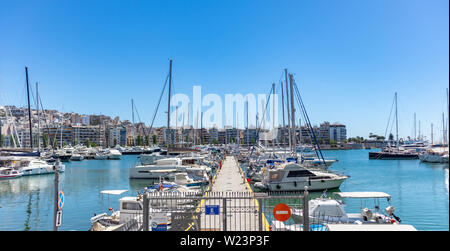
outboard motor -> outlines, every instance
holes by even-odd
[[[373,214],[371,210],[368,208],[364,208],[362,211],[362,215],[364,220],[367,221],[368,221],[372,218]]]
[[[395,208],[391,206],[388,206],[385,210],[388,215],[391,216],[395,219],[400,223],[401,221],[401,219],[394,214],[394,212]]]

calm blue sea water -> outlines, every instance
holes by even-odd
[[[340,160],[331,169],[351,176],[341,187],[340,191],[383,191],[392,195],[391,203],[396,209],[396,215],[402,218],[402,223],[411,224],[420,230],[449,230],[449,211],[448,166],[424,164],[416,160],[389,161],[385,160],[368,160],[368,150],[349,150],[347,151],[324,151],[325,157],[336,157]],[[63,210],[63,224],[60,230],[88,230],[90,226],[89,219],[96,213],[102,213],[107,211],[108,207],[118,208],[118,196],[101,195],[99,191],[110,189],[126,189],[129,193],[123,194],[132,196],[136,195],[136,189],[141,189],[153,182],[141,180],[136,181],[128,179],[128,169],[137,162],[137,156],[122,156],[122,160],[90,160],[66,163],[66,171],[60,175],[60,189],[65,193],[65,202]],[[0,230],[52,230],[53,218],[53,187],[54,175],[41,175],[0,181]],[[351,212],[358,212],[361,204],[359,200],[346,200],[346,211]]]

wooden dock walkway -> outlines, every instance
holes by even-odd
[[[223,163],[221,168],[217,170],[211,189],[205,194],[205,198],[201,206],[204,209],[219,206],[218,214],[202,214],[201,221],[201,230],[206,231],[257,231],[262,229],[258,212],[258,202],[254,199],[250,198],[250,194],[254,194],[246,181],[242,171],[234,156],[227,156]]]

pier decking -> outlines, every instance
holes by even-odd
[[[227,156],[223,162],[222,167],[218,169],[213,181],[211,189],[205,193],[205,197],[200,206],[202,208],[210,208],[218,206],[219,210],[217,214],[212,215],[207,213],[202,214],[200,227],[202,231],[256,231],[261,230],[261,220],[258,212],[259,208],[258,202],[254,199],[249,197],[252,192],[250,186],[245,182],[245,177],[234,156]]]

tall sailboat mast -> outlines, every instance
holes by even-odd
[[[431,123],[431,145],[433,145],[433,123]]]
[[[400,145],[399,144],[398,133],[398,117],[397,102],[397,92],[395,92],[395,105],[396,111],[395,109],[396,125],[396,146]]]
[[[289,103],[289,93],[288,84],[287,69],[284,69],[285,73],[285,77],[286,93],[286,104],[287,112],[288,128],[289,146],[290,151],[292,151],[292,145],[291,128],[290,112]]]
[[[291,137],[292,135],[293,153],[295,159],[297,156],[296,138],[295,119],[295,112],[294,101],[293,82],[293,75],[291,74],[289,74],[290,88],[290,93],[291,111],[291,115],[292,125],[291,123],[292,130]]]
[[[272,111],[272,130],[275,130],[275,83],[272,84],[273,92],[273,98],[272,102],[273,100]],[[275,155],[275,138],[273,138],[272,141],[272,145],[273,155]]]
[[[442,113],[442,117],[443,133],[443,145],[445,148],[446,142],[446,132],[445,125],[444,112]]]
[[[27,92],[28,106],[29,124],[30,142],[30,147],[32,151],[33,149],[33,144],[32,129],[31,112],[30,102],[29,91],[28,73],[28,69],[29,68],[25,67],[26,76]]]
[[[62,149],[63,145],[63,140],[62,136],[63,124],[61,123],[60,138],[60,149]],[[61,113],[63,114],[64,107],[62,105],[62,109]]]
[[[137,145],[136,144],[135,139],[135,128],[134,113],[134,102],[132,98],[131,100],[132,116],[132,132],[133,142],[133,146]]]
[[[40,152],[40,143],[41,145],[40,136],[40,121],[39,104],[39,99],[38,86],[38,82],[36,82],[36,104],[37,108],[38,124],[38,152]]]
[[[168,112],[167,117],[168,115],[167,126],[166,142],[167,144],[167,155],[169,155],[169,151],[170,145],[169,141],[170,125],[170,106],[171,90],[172,72],[172,59],[170,59],[169,75],[169,79],[168,96]]]

